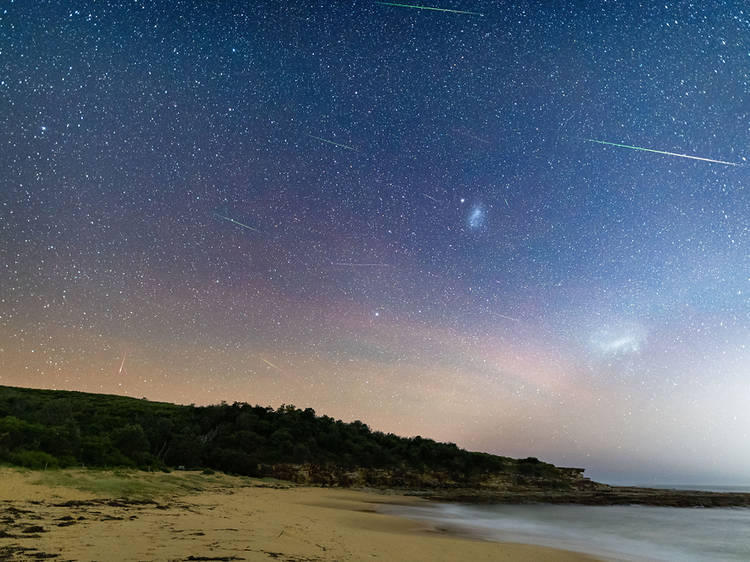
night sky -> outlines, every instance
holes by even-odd
[[[750,140],[750,13],[745,2],[653,3],[498,2],[433,0],[418,3],[467,13],[419,9],[373,2],[129,1],[10,1],[0,4],[0,384],[111,393],[182,403],[248,402],[276,406],[287,403],[403,435],[423,435],[473,449],[585,467],[589,476],[611,482],[744,483],[750,481]],[[675,153],[661,154],[593,142],[602,141]]]

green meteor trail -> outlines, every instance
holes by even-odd
[[[435,11],[446,12],[462,14],[483,16],[483,14],[477,12],[457,10],[415,5],[395,3],[385,2],[375,2],[376,4],[399,7],[410,8]]]
[[[232,223],[255,232],[263,234],[263,232],[257,229],[247,225],[228,217],[222,215],[218,213],[215,213],[216,216]]]
[[[359,152],[358,150],[350,146],[338,143],[319,137],[312,135],[307,135],[312,138],[332,145],[350,150],[357,152]]]
[[[593,139],[582,139],[582,140],[599,144],[636,150],[685,158],[696,160],[733,166],[743,166],[743,164],[712,159],[690,155],[675,153],[647,148],[615,143]]]

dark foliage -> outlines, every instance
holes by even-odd
[[[251,476],[271,474],[270,466],[284,463],[329,466],[441,471],[462,482],[482,474],[500,472],[523,465],[525,474],[538,474],[550,465],[534,459],[519,461],[489,454],[468,452],[452,444],[440,443],[420,437],[405,438],[373,431],[361,421],[349,423],[316,414],[312,409],[300,410],[288,404],[276,409],[239,403],[197,407],[147,401],[118,396],[59,391],[26,389],[0,386],[0,461],[33,467],[82,465],[91,466],[128,466],[146,468],[186,467],[211,469]]]

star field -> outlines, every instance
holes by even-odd
[[[361,419],[376,429],[455,442],[464,447],[588,468],[589,476],[613,482],[676,481],[746,482],[750,423],[750,194],[748,187],[750,119],[750,11],[739,2],[594,5],[580,8],[564,3],[441,2],[428,5],[457,12],[421,10],[375,2],[37,2],[15,0],[0,7],[0,377],[0,384],[124,394],[185,403],[291,403],[348,420]],[[733,166],[617,147],[607,142],[740,164]]]

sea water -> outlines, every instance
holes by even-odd
[[[424,506],[384,506],[381,511],[427,523],[441,529],[482,539],[549,546],[590,554],[606,560],[639,561],[750,561],[750,508],[678,508],[643,506],[523,505],[490,505],[432,504]]]

